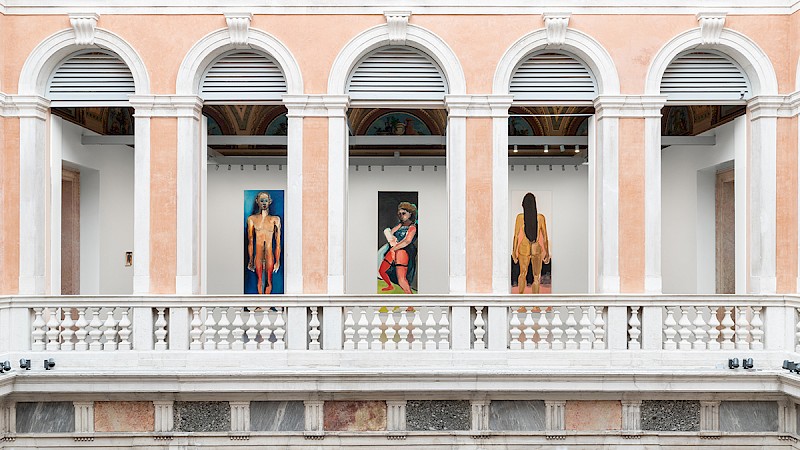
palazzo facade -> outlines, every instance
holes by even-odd
[[[800,254],[799,200],[800,6],[789,0],[721,0],[706,8],[689,1],[434,2],[428,0],[355,6],[347,2],[166,2],[0,0],[0,448],[268,448],[307,447],[549,448],[797,448],[800,437],[800,367]],[[539,231],[519,230],[520,216],[538,218]],[[531,243],[533,257],[520,257],[519,243]],[[393,286],[383,274],[390,265],[396,272]],[[534,215],[522,205],[534,193]]]

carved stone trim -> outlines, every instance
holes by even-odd
[[[544,13],[543,16],[545,24],[547,43],[548,46],[560,46],[564,45],[566,38],[566,33],[571,13]]]
[[[410,11],[385,11],[384,16],[386,17],[388,28],[389,42],[393,45],[405,45],[406,43],[408,23],[411,13]]]
[[[386,400],[387,410],[387,431],[406,431],[406,400]]]
[[[624,400],[621,402],[622,406],[622,431],[641,431],[641,400]]]
[[[471,431],[476,432],[481,432],[489,430],[489,422],[490,400],[471,400],[472,423],[472,427]]]
[[[94,45],[96,24],[99,19],[99,15],[94,13],[70,13],[69,16],[70,23],[75,32],[76,40],[76,44],[85,46]]]
[[[88,401],[90,402],[73,402],[75,418],[75,432],[80,433],[87,433],[94,432],[94,402]]]
[[[155,412],[155,432],[160,433],[171,432],[173,428],[173,401],[153,401]],[[164,436],[163,439],[172,439],[172,436]],[[162,436],[155,436],[156,440]]]
[[[700,427],[700,431],[719,432],[719,411],[720,401],[701,401]]]
[[[701,31],[701,40],[704,45],[714,45],[719,44],[722,31],[724,27],[726,17],[726,13],[698,13],[696,17],[699,23]]]
[[[244,46],[248,44],[248,33],[253,14],[249,13],[226,13],[224,14],[229,31],[231,43],[240,46]]]
[[[231,413],[231,432],[246,432],[250,430],[250,401],[234,402],[229,402]],[[231,435],[231,439],[235,439],[234,435]]]
[[[546,411],[546,431],[561,431],[565,430],[565,411],[566,401],[545,401]]]
[[[316,433],[322,434],[324,429],[323,420],[324,420],[323,411],[324,401],[312,401],[304,401],[305,411],[305,435],[307,439],[313,439],[317,437]]]

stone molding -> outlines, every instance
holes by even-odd
[[[641,408],[642,400],[624,400],[621,402],[622,406],[622,430],[627,431],[641,431]]]
[[[411,15],[411,11],[385,11],[384,15],[387,21],[389,43],[392,45],[406,45],[406,41],[408,30],[409,19]]]
[[[601,95],[596,98],[594,103],[596,118],[599,120],[605,118],[661,118],[661,110],[666,103],[667,97],[659,95],[655,96],[645,95],[640,96],[628,95],[614,96],[616,95]]]
[[[470,402],[471,406],[471,418],[472,420],[471,431],[485,431],[489,430],[490,400],[473,400]]]
[[[224,15],[228,29],[231,43],[236,46],[248,46],[248,34],[253,14],[251,13],[225,13]]]
[[[549,400],[545,401],[546,413],[546,431],[565,431],[565,411],[566,401],[553,401]]]
[[[94,402],[72,402],[75,410],[75,432],[80,433],[87,433],[94,432]]]
[[[231,417],[231,431],[233,432],[250,431],[250,401],[229,401]]]
[[[324,432],[324,414],[323,409],[325,401],[311,400],[304,401],[305,411],[305,432]]]
[[[387,410],[387,431],[406,431],[406,408],[407,400],[386,400]]]
[[[75,44],[81,46],[89,46],[94,45],[96,25],[99,19],[99,15],[94,13],[68,13],[70,23],[75,33]]]
[[[185,117],[199,119],[202,114],[202,107],[203,103],[200,97],[189,95],[184,96],[178,95],[134,95],[129,97],[129,101],[135,109],[134,117]]]
[[[718,45],[721,41],[721,35],[726,19],[726,13],[716,12],[703,12],[696,15],[697,20],[700,26],[702,43],[705,45]]]
[[[49,117],[50,100],[40,96],[34,95],[8,95],[0,93],[0,117],[34,118],[45,120]]]
[[[154,414],[155,432],[169,432],[173,431],[174,423],[173,411],[174,401],[153,401],[155,410]]]
[[[509,115],[509,109],[513,100],[513,96],[509,95],[447,95],[445,98],[445,103],[448,110],[448,117],[476,117],[507,118]]]
[[[349,105],[349,96],[345,95],[283,95],[283,101],[288,111],[287,118],[298,117],[346,117],[346,111]]]
[[[547,38],[547,47],[559,47],[565,44],[567,28],[571,14],[569,13],[543,13],[542,16],[544,21]]]
[[[716,432],[720,431],[719,422],[719,411],[720,401],[700,401],[701,408],[700,413],[700,428],[701,432],[705,431]]]

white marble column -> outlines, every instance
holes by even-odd
[[[9,115],[19,117],[20,123],[20,251],[19,295],[39,295],[48,293],[48,269],[46,265],[50,225],[47,221],[50,204],[50,175],[47,135],[47,120],[49,116],[49,100],[36,96],[14,96],[9,98],[14,105],[6,108]]]
[[[471,96],[446,96],[445,102],[448,110],[446,160],[447,180],[449,245],[448,246],[449,294],[461,294],[466,293],[466,127],[466,121]]]
[[[645,198],[645,292],[651,294],[660,294],[662,290],[662,274],[661,270],[662,248],[662,179],[661,156],[661,109],[665,106],[666,98],[657,97],[642,99],[642,115],[645,121],[645,178],[644,182]]]
[[[284,222],[291,224],[294,233],[283,233],[284,247],[292,251],[283,252],[285,272],[285,294],[301,294],[303,289],[302,258],[303,254],[302,249],[303,161],[303,106],[287,100],[285,104],[287,108],[287,181]]]
[[[509,109],[514,96],[490,96],[489,100],[492,122],[492,144],[493,148],[492,165],[492,209],[493,213],[492,230],[492,292],[496,294],[508,294],[510,284],[510,265],[509,250],[510,246],[509,223],[508,147],[508,125]]]
[[[154,114],[154,98],[149,96],[131,96],[129,100],[134,109],[135,136],[134,165],[134,223],[133,294],[146,294],[150,292],[150,154],[150,119]]]
[[[594,293],[617,293],[620,289],[620,283],[618,259],[619,249],[619,196],[618,173],[619,119],[618,99],[599,97],[595,102],[595,138],[594,147],[589,149],[595,153],[590,168],[594,182],[594,202],[596,207],[593,212],[595,224],[595,258],[596,260]]]

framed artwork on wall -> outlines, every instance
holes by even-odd
[[[284,190],[244,190],[244,231],[243,294],[284,294],[283,245]]]
[[[417,294],[418,278],[417,268],[418,212],[418,192],[391,192],[378,192],[378,249],[377,262],[378,268],[377,294]]]

